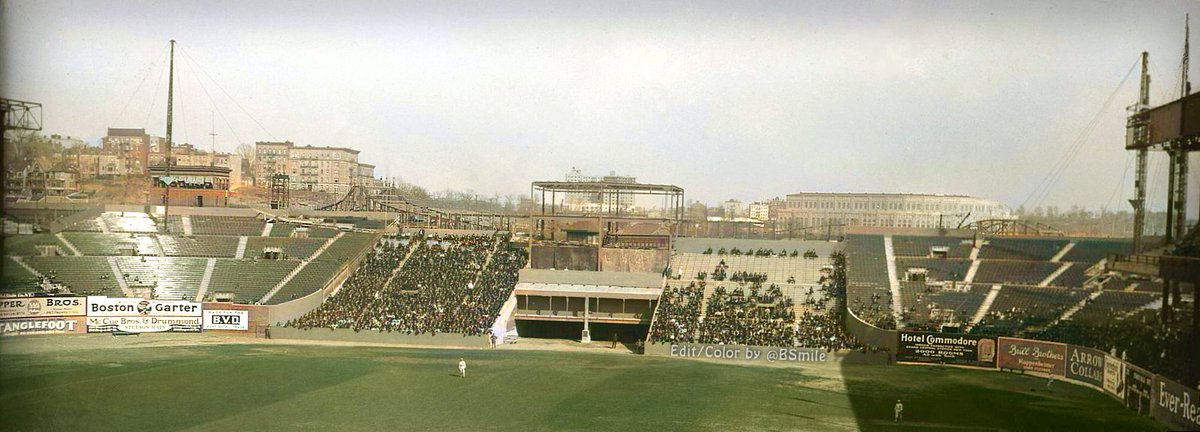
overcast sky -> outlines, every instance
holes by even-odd
[[[1014,207],[1039,203],[1127,209],[1132,187],[1131,155],[1123,150],[1125,107],[1136,99],[1137,71],[1129,74],[1141,51],[1151,52],[1154,105],[1176,96],[1185,12],[1200,16],[1200,2],[1042,2],[780,3],[644,4],[640,2],[498,2],[389,4],[382,2],[4,2],[0,24],[3,97],[43,102],[45,131],[97,141],[108,127],[145,127],[153,134],[165,134],[166,41],[178,39],[175,140],[209,147],[214,111],[218,150],[231,151],[239,141],[290,140],[299,144],[346,146],[362,150],[359,160],[377,165],[377,176],[393,176],[433,189],[470,189],[483,194],[527,193],[531,180],[561,179],[573,165],[592,173],[619,172],[646,182],[679,184],[693,198],[713,203],[729,198],[753,201],[803,191],[959,193],[997,199]],[[1043,199],[1034,192],[1081,136],[1080,149]],[[1150,178],[1159,186],[1151,204],[1162,207],[1166,163],[1151,162]]]

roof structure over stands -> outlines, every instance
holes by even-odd
[[[520,284],[564,285],[587,286],[607,286],[637,288],[661,288],[663,278],[662,274],[650,272],[602,272],[538,269],[525,268],[520,270],[518,280]]]

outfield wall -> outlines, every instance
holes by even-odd
[[[365,330],[361,331],[355,331],[351,329],[340,328],[334,329],[324,328],[304,330],[287,327],[273,327],[271,331],[271,339],[286,339],[349,342],[378,343],[430,346],[480,348],[489,346],[489,341],[486,335],[469,336],[453,333],[425,334],[417,335],[394,332],[385,332]]]
[[[1096,349],[1057,342],[1005,337],[995,337],[967,334],[898,331],[897,336],[897,362],[922,364],[943,364],[1019,373],[1042,377],[1049,377],[1092,388],[1122,402],[1126,407],[1155,419],[1174,428],[1185,430],[1200,430],[1200,390],[1179,384],[1161,375],[1155,375],[1120,358]]]
[[[599,271],[661,273],[668,263],[669,251],[665,249],[637,249],[615,248],[600,248],[599,253]]]
[[[888,330],[876,327],[863,321],[847,308],[844,323],[848,334],[856,338],[860,343],[877,348],[886,350],[892,353],[896,353],[898,349],[898,332],[895,330]]]

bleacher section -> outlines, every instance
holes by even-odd
[[[153,235],[143,234],[110,234],[83,232],[67,232],[62,235],[74,245],[83,254],[89,256],[112,256],[120,254],[121,245],[133,245],[138,255],[159,255],[157,243]]]
[[[894,254],[899,257],[930,257],[932,248],[937,247],[948,247],[947,258],[969,258],[971,251],[971,239],[967,239],[952,237],[928,237],[895,235],[893,239]]]
[[[200,236],[188,237],[163,235],[159,237],[166,256],[216,257],[231,258],[235,256],[239,238],[228,236]]]
[[[980,266],[973,281],[979,283],[995,283],[1036,285],[1049,276],[1062,265],[1045,261],[990,261],[984,260]]]
[[[895,324],[892,318],[892,297],[889,287],[886,256],[883,237],[871,235],[851,235],[846,238],[847,268],[847,297],[848,307],[864,321],[878,326],[894,328]]]
[[[1071,242],[1066,239],[1036,239],[990,238],[980,251],[979,258],[986,259],[1049,261],[1065,246]]]
[[[75,257],[24,257],[25,262],[49,278],[51,282],[64,284],[76,294],[83,295],[101,295],[117,297],[125,296],[119,286],[105,257],[96,256]]]
[[[150,234],[157,233],[159,229],[154,219],[145,213],[139,212],[106,212],[101,214],[101,218],[108,231],[114,233],[137,233]]]
[[[270,232],[270,237],[290,237],[294,231],[296,226],[293,224],[287,223],[278,222],[274,223]]]
[[[321,288],[345,265],[373,244],[376,235],[363,233],[346,233],[334,241],[321,255],[308,264],[266,302],[269,304],[278,304],[305,296]],[[318,247],[324,243],[324,239],[275,239],[258,237],[262,240],[303,240],[319,242]]]
[[[51,234],[43,234],[3,236],[3,249],[4,255],[31,256],[39,254],[37,245],[49,245],[58,247],[62,255],[68,255],[70,252],[57,237]]]
[[[245,217],[217,216],[190,216],[194,234],[200,235],[251,236],[260,236],[262,232],[265,222],[255,218]]]
[[[5,256],[0,264],[0,293],[6,294],[36,292],[40,291],[39,280],[37,276],[29,271],[11,258],[12,257]]]
[[[325,261],[313,261],[308,264],[266,302],[268,304],[278,304],[293,300],[310,294],[323,287],[340,267],[340,263]]]
[[[1160,296],[1156,294],[1135,292],[1109,291],[1102,291],[1099,296],[1091,301],[1069,318],[1073,321],[1087,323],[1099,323],[1115,317],[1127,315],[1148,304],[1159,300]]]
[[[1000,292],[985,318],[971,331],[976,333],[993,334],[1011,334],[1020,329],[1042,327],[1056,319],[1068,308],[1078,303],[1088,292],[1074,289],[1015,286],[1005,285]]]
[[[795,278],[795,284],[817,284],[821,277],[821,269],[831,267],[829,256],[812,259],[800,257],[780,257],[742,256],[693,253],[676,253],[672,260],[671,272],[675,273],[682,269],[682,277],[687,278],[693,277],[699,272],[711,272],[722,260],[730,267],[730,272],[739,271],[754,273],[765,273],[767,277],[765,284],[775,283],[779,284],[788,283],[789,278]]]
[[[327,241],[325,239],[286,238],[276,237],[248,237],[247,247],[245,253],[245,257],[260,257],[264,248],[271,247],[280,247],[287,258],[298,259],[307,259]]]
[[[335,229],[331,228],[321,227],[308,227],[308,236],[311,238],[331,238],[337,235],[339,231]]]
[[[233,293],[235,297],[234,301],[240,303],[254,303],[260,300],[264,294],[277,284],[301,262],[297,260],[289,260],[223,259],[217,261],[207,293],[211,295],[215,293],[226,292]]]
[[[946,290],[940,283],[931,285],[924,282],[901,282],[902,303],[905,307],[904,323],[909,330],[926,330],[939,331],[942,324],[954,323],[961,325],[968,322],[983,302],[990,287],[979,285],[964,287],[965,291]]]
[[[206,260],[201,258],[128,257],[116,257],[117,264],[130,288],[143,287],[152,287],[155,298],[164,299],[194,299],[199,288],[205,268]]]
[[[1065,271],[1056,277],[1050,284],[1051,286],[1072,287],[1082,287],[1089,278],[1085,273],[1092,264],[1086,263],[1075,263]]]
[[[927,270],[927,278],[930,280],[943,281],[962,281],[971,265],[970,260],[929,258],[925,259],[911,258],[897,258],[896,262],[897,277],[903,280],[907,269],[914,268],[923,268]]]
[[[1093,264],[1105,258],[1111,253],[1128,253],[1131,248],[1131,242],[1126,240],[1088,239],[1090,240],[1079,240],[1075,246],[1062,257],[1061,261],[1066,261]]]

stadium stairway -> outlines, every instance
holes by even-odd
[[[970,255],[969,254],[969,259],[974,262],[977,262],[981,249],[981,247],[973,243]]]
[[[260,235],[262,237],[269,237],[274,225],[275,224],[271,222],[267,222],[264,226],[263,230]]]
[[[981,261],[975,258],[973,253],[972,263],[964,277],[964,283],[968,284],[972,283],[976,275],[981,264]]]
[[[884,241],[885,253],[889,283],[889,288],[891,292],[893,301],[892,302],[893,315],[896,317],[897,327],[902,327],[903,323],[901,319],[902,313],[904,309],[902,302],[902,294],[900,284],[898,280],[895,255],[893,245],[893,237],[890,235],[884,235]]]
[[[1082,299],[1077,303],[1063,312],[1061,316],[1051,323],[1048,327],[1051,327],[1060,322],[1068,319],[1085,306],[1091,301],[1092,301],[1099,297],[1104,292],[1101,290],[1097,290]]]
[[[239,240],[235,254],[235,259],[243,259],[244,257],[248,241],[248,236],[239,236]]]
[[[401,268],[403,268],[408,259],[416,249],[416,242],[409,242],[405,255],[392,271],[388,278],[382,286],[386,287],[390,286],[393,280]],[[341,284],[334,291],[334,295],[341,288]]]
[[[110,234],[111,232],[108,227],[103,218],[99,216],[95,218],[95,221],[102,233],[106,234]]]
[[[1054,256],[1050,260],[1050,262],[1054,262],[1056,263],[1060,261],[1068,252],[1076,246],[1077,242],[1072,241],[1067,244]]]
[[[60,241],[71,251],[74,256],[84,256],[71,242],[66,239],[64,235],[60,231],[60,233],[55,234],[56,238]]]
[[[165,249],[162,244],[160,235],[153,236],[156,246],[158,250],[158,257],[165,257],[166,253]]]
[[[43,274],[34,268],[23,261],[20,256],[15,256],[8,256],[10,258],[28,271],[36,276],[41,280],[46,278]]]
[[[126,297],[135,297],[135,296],[124,277],[124,275],[119,268],[117,262],[117,258],[114,256],[110,256],[106,258],[109,265],[114,276],[114,280],[118,283],[119,287]]]
[[[1049,275],[1038,284],[1039,287],[1046,287],[1058,277],[1067,270],[1074,264],[1069,262],[1068,263],[1064,263],[1057,269]]]
[[[972,318],[970,324],[972,327],[980,323],[990,310],[991,306],[999,295],[1002,285],[998,284],[994,284],[986,296],[983,302]]]
[[[195,301],[199,302],[203,300],[212,278],[216,263],[216,258],[208,258],[207,261],[205,270],[198,289]]]
[[[285,286],[310,263],[315,260],[336,241],[344,236],[345,232],[338,232],[338,234],[326,241],[325,244],[315,251],[312,256],[307,259],[303,260],[289,273],[265,294],[258,302],[264,304],[279,291]],[[243,235],[242,240],[246,239]]]
[[[181,222],[183,226],[184,236],[193,236],[193,228],[190,216],[184,214],[181,218]]]

